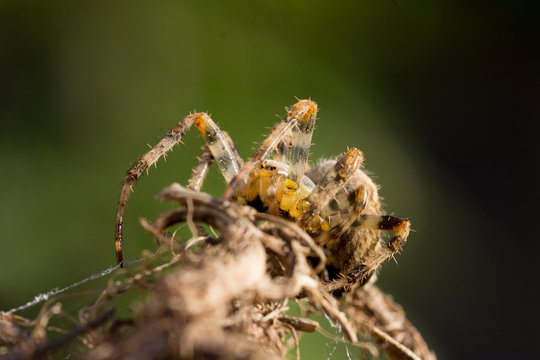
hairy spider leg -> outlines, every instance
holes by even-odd
[[[119,200],[116,220],[115,237],[115,243],[117,262],[121,265],[123,261],[122,250],[122,229],[125,210],[129,196],[132,190],[133,182],[137,180],[144,172],[148,167],[156,163],[160,157],[165,155],[169,151],[177,144],[189,129],[193,123],[195,119],[200,114],[190,114],[183,119],[173,128],[169,132],[162,140],[136,162],[131,167],[126,173]]]
[[[223,136],[226,140],[232,150],[234,157],[235,158],[239,168],[241,168],[244,166],[244,162],[235,145],[232,139],[226,131],[221,130]]]
[[[317,114],[317,104],[310,100],[300,100],[290,109],[288,117],[295,117],[298,121],[298,125],[292,129],[292,148],[291,159],[288,178],[297,183],[298,183],[303,176],[305,171],[309,155],[309,152]]]
[[[287,116],[279,123],[275,125],[270,134],[263,142],[249,161],[243,167],[227,186],[221,200],[223,202],[229,199],[233,194],[238,184],[246,178],[262,161],[267,159],[270,154],[281,144],[283,144],[284,140],[297,125],[301,122],[308,123],[312,117],[314,121],[316,115],[317,107],[316,103],[309,100],[300,100],[288,110]],[[301,167],[304,169],[309,151],[306,151],[306,159]]]
[[[187,188],[199,192],[202,187],[210,168],[210,167],[214,160],[214,158],[207,144],[202,147],[202,151],[201,155],[198,159],[199,161],[197,165],[193,170],[193,173],[188,183]],[[222,130],[222,134],[225,139],[228,143],[232,150],[237,162],[241,168],[243,165],[243,161],[238,152],[233,142],[228,133]],[[198,223],[195,224],[195,229],[198,234],[207,234],[206,230]]]
[[[335,198],[337,194],[345,189],[345,184],[355,175],[362,164],[364,159],[363,153],[354,147],[346,152],[319,180],[315,188],[309,195],[306,200],[310,204],[308,209],[302,215],[299,220],[301,226],[310,230],[315,231],[320,229],[324,230],[328,230],[328,224],[320,215],[323,210],[328,208],[331,201],[338,202]],[[354,193],[354,205],[359,201],[364,192]]]
[[[193,175],[189,180],[187,188],[197,191],[201,189],[210,167],[214,160],[214,157],[207,144],[202,147],[202,152],[200,157],[198,158],[199,162],[193,170]],[[222,130],[221,132],[223,136],[229,145],[232,150],[234,156],[239,167],[243,167],[243,161],[238,152],[233,142],[228,133]]]
[[[295,118],[290,121],[283,121],[275,125],[270,134],[263,142],[249,161],[242,167],[238,173],[229,183],[223,194],[221,201],[224,202],[232,196],[238,184],[244,180],[260,163],[262,161],[266,159],[283,139],[293,126],[295,126],[297,121]]]
[[[210,168],[210,166],[213,162],[214,159],[212,154],[207,145],[202,147],[202,151],[201,155],[198,159],[199,161],[197,165],[193,170],[192,175],[188,182],[187,188],[196,191],[200,191]]]
[[[201,189],[212,164],[214,160],[213,156],[210,150],[206,144],[202,148],[201,156],[197,158],[199,161],[195,168],[192,171],[192,175],[189,180],[186,188],[199,192]],[[207,235],[205,229],[198,223],[188,222],[188,226],[189,226],[193,234],[203,234]]]
[[[239,157],[238,152],[234,150],[234,145],[231,147],[232,140],[231,142],[230,137],[226,136],[212,120],[209,116],[205,117],[198,117],[194,123],[204,137],[208,147],[213,156],[216,163],[227,183],[228,183],[238,174],[241,165],[238,161]]]
[[[207,145],[223,175],[227,179],[232,178],[241,166],[238,161],[239,156],[230,146],[230,138],[222,133],[209,116],[205,113],[195,113],[187,116],[168,132],[166,136],[161,140],[149,151],[130,167],[125,176],[119,200],[116,220],[115,235],[115,245],[117,261],[119,264],[123,264],[122,247],[122,241],[123,219],[128,199],[132,190],[133,184],[150,166],[156,164],[158,160],[174,147],[195,123],[207,141]]]
[[[293,137],[292,130],[289,130],[284,136],[282,140],[278,144],[273,155],[273,159],[279,162],[287,165],[290,161],[289,156],[290,158],[290,154],[292,147],[292,141]]]

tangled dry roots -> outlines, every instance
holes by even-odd
[[[237,204],[221,203],[207,194],[194,192],[174,183],[160,194],[161,199],[178,201],[183,207],[160,214],[154,222],[141,221],[145,229],[156,236],[157,241],[170,247],[175,255],[167,263],[142,270],[123,281],[110,286],[91,304],[78,312],[80,325],[55,341],[46,340],[47,317],[38,318],[31,333],[21,330],[14,318],[0,313],[0,345],[8,345],[5,359],[52,357],[54,353],[76,338],[86,346],[85,359],[283,359],[294,347],[298,358],[298,339],[302,332],[315,332],[320,327],[317,322],[306,317],[309,313],[323,312],[340,325],[345,341],[358,346],[360,352],[377,356],[384,352],[393,359],[435,359],[419,333],[407,320],[401,308],[372,284],[353,289],[339,302],[327,289],[348,285],[345,278],[331,284],[322,283],[317,275],[324,267],[325,255],[307,234],[293,223],[257,212],[251,208]],[[115,320],[112,309],[106,310],[109,300],[136,286],[150,287],[150,296],[133,320]],[[220,235],[216,238],[199,237],[198,250],[187,250],[195,241],[180,246],[166,231],[170,226],[184,222],[199,234],[204,231],[200,224],[210,225]],[[288,299],[302,299],[305,311],[299,316],[288,315]],[[307,256],[319,258],[317,269],[312,269]]]

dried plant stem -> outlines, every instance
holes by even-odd
[[[196,192],[174,183],[160,194],[160,199],[178,201],[183,207],[162,213],[152,222],[142,219],[140,224],[164,246],[170,246],[174,256],[159,266],[142,265],[139,270],[126,278],[111,282],[93,302],[79,311],[80,324],[57,341],[47,341],[48,320],[59,311],[45,309],[30,334],[13,325],[13,314],[0,319],[0,336],[10,340],[9,359],[42,357],[78,338],[91,349],[85,355],[85,359],[193,359],[208,358],[231,359],[283,359],[293,347],[300,359],[299,339],[301,334],[317,331],[320,325],[313,320],[288,314],[287,300],[300,299],[315,311],[323,312],[340,326],[346,342],[377,355],[378,351],[367,341],[371,336],[392,359],[435,359],[418,332],[406,318],[401,308],[371,283],[354,289],[339,301],[328,289],[340,289],[348,285],[346,279],[330,284],[323,283],[317,274],[325,268],[326,256],[310,236],[292,222],[257,212],[252,208],[233,203],[223,203],[207,194]],[[150,294],[133,319],[112,319],[113,310],[107,310],[110,300],[132,289],[146,290]],[[186,223],[197,233],[203,223],[215,229],[218,237],[202,236],[189,242],[199,244],[192,250],[167,233],[170,226]],[[315,270],[308,257],[317,258]],[[125,275],[129,268],[118,273]]]

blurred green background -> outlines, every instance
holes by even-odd
[[[63,287],[114,263],[114,220],[121,183],[128,167],[190,110],[207,111],[231,135],[245,159],[296,97],[316,100],[320,108],[311,159],[336,155],[353,146],[365,152],[366,165],[380,185],[387,212],[411,218],[414,230],[397,264],[389,262],[380,273],[378,284],[399,302],[441,358],[502,358],[532,356],[532,339],[540,334],[532,322],[538,321],[537,232],[532,230],[538,219],[538,149],[539,91],[538,2],[393,1],[88,1],[0,1],[0,163],[0,309],[10,309],[53,287]],[[128,207],[125,229],[125,255],[129,260],[139,257],[142,249],[153,249],[153,240],[138,226],[138,216],[152,217],[173,205],[159,203],[153,197],[172,181],[186,182],[203,142],[196,130],[166,160],[138,181]],[[225,185],[217,171],[212,172],[206,190],[219,195]]]

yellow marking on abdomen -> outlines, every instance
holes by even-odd
[[[308,190],[300,186],[295,182],[283,176],[279,176],[278,171],[275,167],[263,167],[255,170],[248,179],[246,190],[246,199],[248,202],[256,200],[257,196],[265,206],[271,208],[277,204],[269,204],[268,201],[274,201],[278,203],[278,208],[283,211],[289,214],[293,219],[297,219],[309,208],[309,204],[305,200],[309,194]],[[273,196],[269,196],[270,191],[274,192]],[[278,183],[272,184],[272,180]]]

